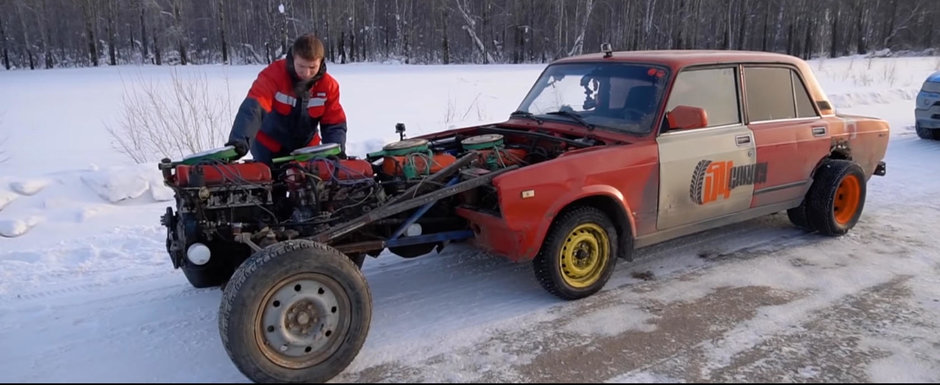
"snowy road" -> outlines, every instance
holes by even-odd
[[[936,332],[940,315],[939,242],[928,225],[940,219],[940,203],[932,197],[938,186],[921,159],[940,155],[940,143],[923,141],[909,134],[894,134],[888,153],[888,175],[870,180],[868,200],[862,220],[849,235],[836,239],[805,233],[792,227],[782,213],[639,250],[634,264],[621,263],[607,288],[596,296],[577,302],[560,302],[540,289],[528,264],[513,264],[462,245],[452,245],[442,254],[407,261],[388,254],[365,262],[375,306],[371,332],[360,355],[336,381],[397,382],[535,381],[616,382],[655,381],[940,381],[940,338]],[[0,312],[1,361],[4,367],[28,368],[22,376],[3,378],[13,381],[195,382],[246,381],[226,357],[216,330],[219,289],[190,289],[181,274],[163,265],[146,274],[108,282],[72,282],[64,276],[60,285],[36,288],[4,299]],[[144,234],[156,259],[162,257],[159,229]],[[128,242],[125,232],[96,240],[100,243]]]

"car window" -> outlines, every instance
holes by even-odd
[[[809,94],[800,77],[795,73],[797,72],[791,70],[791,76],[794,95],[796,103],[796,113],[797,117],[814,117],[818,116],[814,108]]]
[[[527,112],[545,119],[580,120],[592,127],[639,134],[649,133],[660,107],[668,77],[668,69],[662,66],[621,63],[562,63],[548,66],[519,107],[518,111]]]
[[[774,67],[745,67],[744,72],[745,89],[748,117],[750,122],[759,121],[794,118],[797,116],[790,70],[786,68]]]
[[[737,94],[735,68],[710,68],[706,69],[685,70],[678,74],[667,104],[666,111],[670,111],[677,106],[684,105],[703,108],[706,112],[708,127],[731,124],[740,122],[740,112]]]

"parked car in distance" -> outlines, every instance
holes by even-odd
[[[915,129],[918,136],[924,139],[940,139],[940,70],[927,77],[922,86],[916,98],[915,113]]]

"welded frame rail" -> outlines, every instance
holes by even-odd
[[[423,205],[432,202],[464,192],[488,183],[495,177],[505,172],[517,169],[517,164],[509,167],[482,175],[462,182],[397,203],[380,207],[352,220],[310,237],[308,238],[321,243],[327,243],[373,222]]]

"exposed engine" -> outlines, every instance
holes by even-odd
[[[427,198],[402,210],[385,212],[423,194],[498,171],[552,159],[570,148],[589,146],[570,139],[555,139],[542,134],[505,135],[489,132],[474,132],[433,139],[404,139],[390,144],[363,159],[340,158],[338,145],[330,144],[296,150],[289,158],[275,159],[273,167],[252,160],[233,162],[218,153],[194,155],[180,162],[161,162],[166,184],[176,191],[176,208],[169,207],[161,222],[168,227],[167,247],[175,267],[202,266],[224,249],[235,266],[256,250],[279,241],[330,233],[331,237],[322,239],[351,255],[378,255],[386,246],[400,256],[410,257],[425,254],[448,240],[471,236],[464,220],[453,214],[454,206],[463,205],[498,214],[498,198],[491,184],[480,183],[443,199]],[[404,237],[411,237],[412,242],[390,242]],[[369,216],[380,208],[385,211]],[[433,237],[437,233],[449,235]]]
[[[213,159],[205,159],[163,168],[166,182],[176,193],[176,213],[169,207],[161,222],[170,228],[167,246],[176,266],[181,265],[188,249],[194,243],[227,243],[251,241],[262,247],[277,241],[320,232],[341,221],[358,216],[381,204],[385,199],[385,194],[373,177],[373,166],[368,161],[357,159],[340,159],[332,155],[336,145],[311,147],[301,155],[311,159],[291,160],[273,168],[259,162],[250,161],[229,163]],[[243,235],[250,236],[241,241],[235,238]]]

